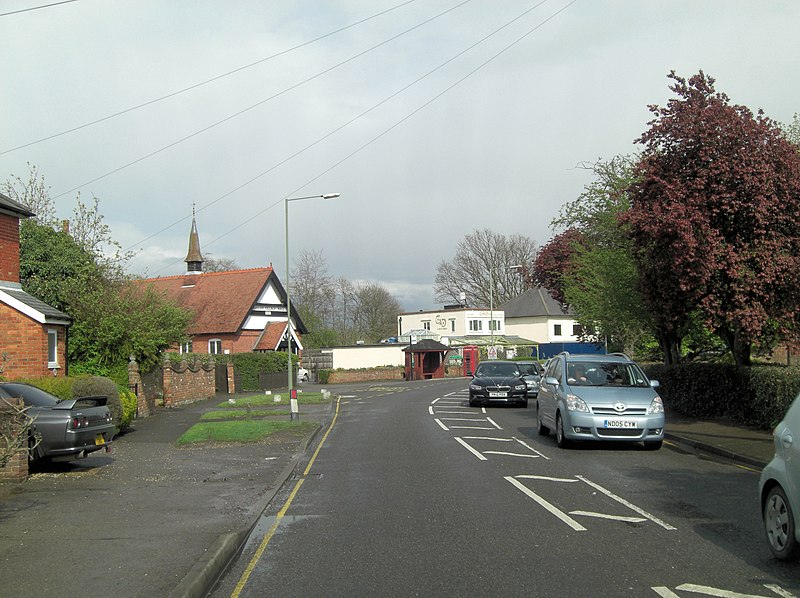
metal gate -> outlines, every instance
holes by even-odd
[[[216,392],[228,393],[228,386],[227,363],[215,363],[215,388]]]

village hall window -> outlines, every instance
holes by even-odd
[[[58,341],[58,334],[56,329],[48,329],[47,333],[48,335],[48,368],[54,368],[58,367],[58,357],[57,353]]]
[[[499,331],[500,327],[500,320],[491,320],[490,323],[490,330],[495,331]]]
[[[214,355],[222,353],[222,346],[221,339],[210,339],[209,342],[209,346],[208,350],[209,354],[214,354]]]
[[[423,329],[428,330],[432,329],[431,328],[431,324],[430,320],[424,320],[426,321],[422,321],[422,323]]]
[[[450,324],[450,328],[451,332],[455,332],[456,330],[456,321],[455,319],[451,319],[449,320]]]
[[[562,334],[562,325],[560,324],[554,324],[554,336],[561,336]]]
[[[469,323],[469,327],[470,331],[476,332],[478,331],[482,331],[482,320],[470,320]]]

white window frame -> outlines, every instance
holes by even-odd
[[[208,353],[212,355],[218,355],[223,353],[222,346],[222,340],[218,338],[209,339],[208,344]],[[218,351],[212,351],[212,348],[218,348]]]
[[[479,319],[470,319],[469,322],[469,328],[470,332],[482,332],[483,328],[482,323],[484,322]]]
[[[450,324],[450,330],[451,332],[455,332],[456,330],[456,319],[451,319],[449,320]]]
[[[185,342],[180,344],[179,349],[179,353],[182,354],[192,353],[193,345],[193,340],[189,340]]]
[[[558,323],[554,324],[553,331],[554,337],[559,337],[563,336],[562,331],[562,324]]]
[[[47,329],[48,341],[48,369],[56,369],[60,368],[58,361],[58,329]]]
[[[422,326],[424,330],[426,330],[430,331],[431,329],[431,321],[429,320],[423,320],[422,322]]]

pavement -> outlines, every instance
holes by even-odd
[[[176,408],[159,410],[154,416],[136,420],[132,429],[115,440],[111,454],[98,453],[83,460],[35,471],[24,484],[0,484],[0,596],[79,596],[84,595],[204,597],[244,542],[265,508],[292,473],[315,438],[332,418],[333,404],[301,406],[300,421],[310,424],[302,433],[272,437],[269,441],[243,445],[208,445],[179,449],[174,442],[206,412],[228,399],[226,395]],[[668,413],[665,447],[759,470],[773,457],[772,433],[747,429],[719,421],[701,421]]]

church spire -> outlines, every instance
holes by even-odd
[[[187,264],[187,274],[202,274],[203,258],[200,249],[199,236],[197,230],[195,218],[195,206],[193,202],[193,214],[191,230],[189,240],[188,252],[185,261]]]

